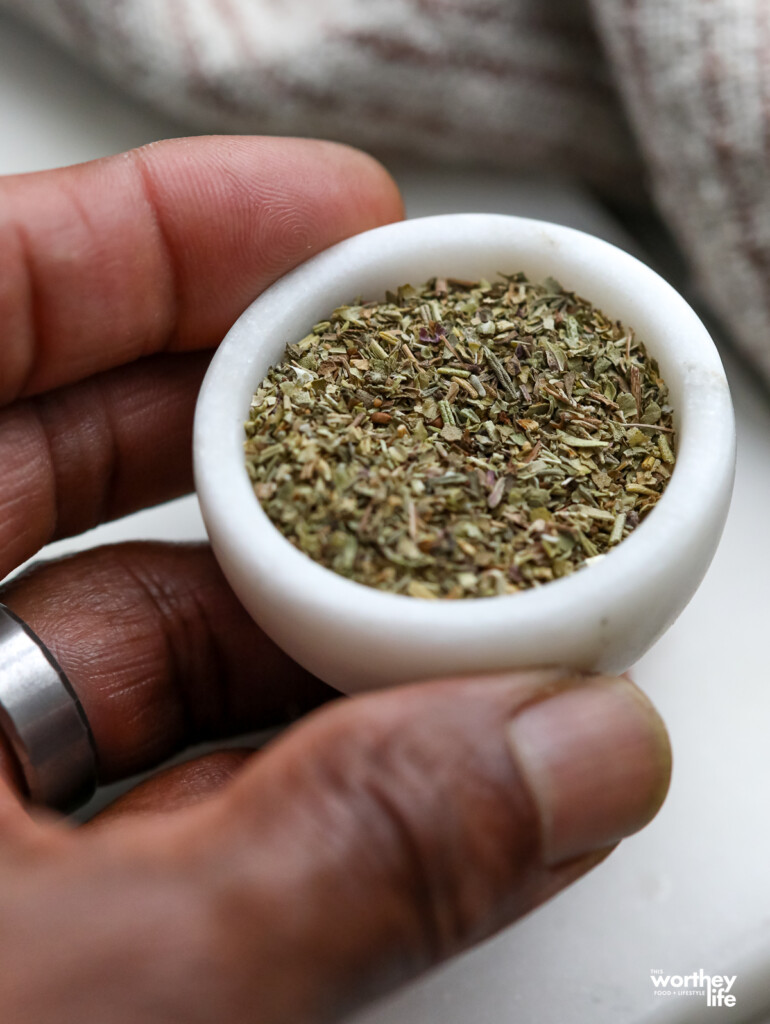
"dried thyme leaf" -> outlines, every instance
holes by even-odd
[[[273,523],[297,548],[336,572],[370,586],[423,599],[480,597],[512,593],[563,577],[596,560],[629,535],[655,505],[670,478],[675,459],[672,413],[658,367],[631,331],[549,277],[541,286],[516,273],[493,283],[436,279],[418,288],[406,284],[381,301],[342,306],[287,351],[282,362],[270,371],[253,398],[246,429],[245,463],[256,494]]]

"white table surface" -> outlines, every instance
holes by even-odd
[[[750,373],[731,358],[726,359],[738,416],[739,460],[734,502],[721,547],[700,591],[675,626],[633,671],[636,679],[653,697],[669,725],[675,754],[674,780],[667,804],[651,828],[627,842],[594,874],[516,927],[359,1019],[367,1024],[623,1024],[644,1021],[672,1024],[699,1021],[759,1022],[770,1019],[770,679],[767,655],[770,602],[770,547],[766,525],[770,499],[770,405]],[[166,136],[184,134],[183,127],[130,101],[7,18],[0,15],[0,174],[37,170],[96,157]],[[624,236],[592,200],[573,187],[544,181],[523,181],[511,176],[415,170],[399,176],[411,215],[462,210],[489,210],[538,216],[590,230],[624,244]],[[188,498],[95,530],[75,541],[53,546],[57,552],[102,542],[138,537],[190,539],[204,536],[194,499]],[[706,1010],[700,1000],[665,1001],[653,998],[650,969],[673,973],[736,974],[737,1007],[730,1011]]]

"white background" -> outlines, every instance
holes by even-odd
[[[770,604],[770,546],[767,522],[770,508],[770,404],[752,375],[731,358],[726,359],[738,416],[739,458],[735,498],[721,548],[701,589],[673,629],[635,669],[635,678],[653,697],[669,725],[675,754],[674,782],[665,808],[650,829],[628,841],[596,873],[526,921],[366,1016],[367,1024],[624,1024],[640,1021],[767,1021],[770,1017],[770,676],[767,660]],[[27,32],[0,15],[0,174],[37,170],[95,157],[184,132],[184,128],[131,102]],[[411,215],[464,210],[485,210],[538,216],[588,229],[625,245],[628,241],[592,200],[573,187],[548,181],[522,181],[511,176],[396,169]],[[203,537],[203,527],[191,497],[102,528],[56,550],[136,536],[178,539]],[[670,973],[738,973],[736,1010],[706,1010],[698,1000],[666,1005],[652,997],[651,967]]]

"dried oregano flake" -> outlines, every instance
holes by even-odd
[[[536,285],[519,272],[492,283],[436,279],[419,288],[403,286],[385,300],[341,307],[299,342],[288,346],[284,360],[270,371],[254,396],[246,429],[246,466],[257,496],[270,519],[295,546],[320,563],[353,580],[388,591],[424,598],[481,597],[513,593],[563,577],[599,558],[625,538],[654,507],[671,476],[676,451],[667,389],[656,363],[631,331],[552,279]]]

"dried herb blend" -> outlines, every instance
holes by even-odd
[[[562,577],[600,557],[629,534],[658,501],[674,466],[674,437],[666,384],[634,332],[549,278],[541,286],[516,273],[493,283],[436,279],[417,289],[406,285],[385,300],[341,307],[298,343],[289,345],[282,363],[272,368],[254,396],[246,429],[246,464],[256,494],[270,519],[294,545],[320,563],[353,580],[385,590],[423,598],[480,597],[511,593]]]

